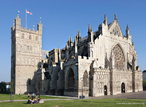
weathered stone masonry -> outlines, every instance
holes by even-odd
[[[29,69],[27,71],[34,73],[33,78],[26,75],[23,77],[25,78],[24,83],[29,78],[31,79],[32,83],[31,87],[32,91],[41,92],[42,94],[65,95],[81,97],[82,95],[86,97],[91,96],[97,97],[99,96],[110,95],[114,95],[124,93],[142,91],[142,73],[137,65],[137,54],[134,47],[134,43],[131,42],[132,37],[129,33],[129,29],[128,24],[126,30],[126,35],[124,36],[121,31],[116,14],[115,13],[115,17],[112,23],[107,24],[107,19],[106,14],[103,23],[100,24],[97,31],[93,32],[92,27],[89,25],[87,36],[81,38],[80,30],[75,37],[74,42],[72,41],[72,37],[66,42],[66,46],[62,49],[58,48],[59,49],[54,49],[48,52],[50,57],[44,59],[40,58],[42,55],[38,54],[35,59],[40,59],[42,60],[36,60],[41,62],[41,66],[36,69]],[[20,79],[17,73],[15,77],[12,76],[17,83]],[[41,49],[41,42],[39,42],[39,49]],[[17,65],[12,63],[12,68]],[[33,58],[30,53],[26,54]],[[23,76],[25,71],[22,72],[21,76]],[[43,26],[39,22],[38,26]],[[39,35],[40,39],[41,39],[42,34]],[[18,59],[16,58],[12,56],[12,59]],[[33,79],[36,82],[33,85]],[[26,90],[22,92],[30,92]],[[16,42],[12,40],[13,44]],[[20,92],[15,91],[16,94]],[[12,50],[16,50],[13,47]],[[33,66],[29,65],[29,68]],[[25,87],[29,87],[26,84]],[[36,67],[40,64],[37,64]],[[41,50],[38,51],[41,52]],[[16,83],[15,86],[16,88]]]

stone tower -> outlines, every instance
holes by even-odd
[[[21,19],[19,16],[19,14],[18,13],[16,19],[15,17],[15,22],[11,28],[11,81],[13,81],[13,88],[14,86],[13,93],[16,94],[21,94],[29,92],[35,92],[35,83],[36,77],[35,73],[37,70],[39,66],[39,62],[41,62],[42,54],[42,27],[41,20],[38,24],[37,27],[37,31],[29,29],[29,31],[26,27],[24,30],[22,26],[21,28]]]

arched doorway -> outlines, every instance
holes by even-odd
[[[104,95],[107,95],[107,86],[105,84],[104,89]]]
[[[125,93],[125,84],[123,82],[121,85],[121,93]]]
[[[73,70],[70,68],[68,72],[69,72],[68,75],[68,88],[74,88],[75,83],[74,74]]]

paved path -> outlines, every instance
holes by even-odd
[[[98,99],[111,98],[119,98],[132,99],[146,99],[146,91],[140,91],[142,92],[138,92],[124,93],[116,95],[112,95],[97,97],[88,97],[84,99]]]
[[[134,99],[146,99],[146,91],[141,91],[143,92],[139,92],[125,93],[116,95],[112,95],[97,97],[87,97],[83,99],[97,99],[112,98],[119,98]],[[43,99],[44,101],[57,100],[72,100],[79,99],[77,97],[73,97],[63,96],[53,96],[55,97],[64,97],[69,99]],[[10,100],[0,100],[0,102],[10,102]],[[14,100],[14,102],[21,101],[26,101],[26,102],[29,100]],[[47,96],[51,96],[53,95],[45,95]]]
[[[44,101],[57,100],[73,100],[71,99],[43,99]],[[13,100],[13,102],[27,101],[26,102],[29,100]],[[9,100],[0,100],[0,102],[12,102]]]

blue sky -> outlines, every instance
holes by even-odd
[[[134,42],[137,53],[137,63],[140,67],[142,71],[146,69],[146,33],[145,35],[146,27],[146,0],[0,0],[0,16],[1,14],[0,21],[0,59],[1,59],[0,64],[1,69],[0,70],[0,81],[10,81],[11,59],[11,26],[13,25],[13,21],[17,15],[17,11],[20,11],[21,24],[25,29],[25,9],[33,13],[33,15],[27,15],[27,28],[33,28],[33,25],[35,25],[35,30],[37,29],[37,25],[39,21],[40,17],[42,17],[43,30],[42,45],[43,50],[50,50],[59,46],[62,48],[65,46],[67,40],[69,39],[70,35],[72,35],[73,41],[76,34],[79,29],[81,33],[81,37],[86,37],[89,23],[92,27],[93,31],[97,30],[99,25],[103,22],[105,13],[107,16],[108,23],[111,23],[114,19],[114,14],[116,13],[123,35],[125,34],[126,27],[128,23],[130,33],[132,36],[132,41]]]

